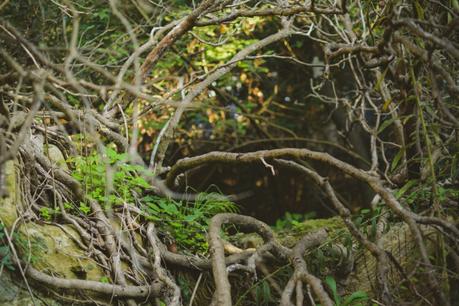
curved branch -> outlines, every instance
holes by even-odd
[[[327,153],[314,151],[302,148],[281,148],[283,149],[264,150],[246,153],[235,153],[214,151],[203,155],[181,159],[173,166],[167,176],[166,181],[167,185],[171,186],[175,177],[183,171],[200,165],[204,163],[211,163],[220,162],[233,164],[259,162],[261,158],[267,159],[286,158],[309,159],[325,163],[357,179],[367,183],[375,192],[379,194],[388,206],[398,215],[404,220],[412,219],[419,223],[426,223],[438,225],[442,227],[449,232],[453,233],[457,237],[459,237],[459,230],[453,225],[446,221],[439,218],[431,217],[426,217],[415,214],[402,206],[389,189],[384,186],[385,182],[373,173],[364,171],[334,157]]]
[[[282,256],[288,256],[291,252],[290,250],[276,243],[272,232],[268,225],[252,217],[229,213],[217,214],[211,219],[209,229],[209,241],[213,275],[216,287],[216,293],[217,304],[223,306],[228,306],[232,305],[231,298],[231,287],[228,278],[224,256],[224,249],[222,241],[220,237],[221,225],[229,223],[237,225],[245,230],[253,231],[259,234],[266,243],[272,243],[275,251],[279,253]]]
[[[294,275],[295,279],[295,283],[300,280],[305,282],[310,285],[312,289],[321,302],[321,305],[328,306],[333,306],[334,304],[324,289],[321,283],[320,279],[309,273],[307,269],[305,259],[304,261],[303,255],[307,249],[317,246],[321,243],[327,239],[327,233],[325,229],[322,229],[310,234],[305,235],[295,246],[292,251],[291,258],[295,271]]]
[[[75,279],[70,279],[60,278],[48,275],[35,269],[29,265],[25,271],[26,275],[43,284],[57,288],[79,290],[85,290],[107,295],[111,295],[115,297],[134,298],[151,298],[160,296],[162,286],[159,282],[154,282],[149,286],[141,286],[119,285],[104,283],[95,281]]]

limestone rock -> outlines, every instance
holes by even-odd
[[[16,179],[17,178],[15,166],[16,162],[12,160],[6,162],[4,168],[6,180],[6,197],[0,197],[0,221],[8,228],[12,226],[14,222],[18,217],[16,207],[17,203],[20,203],[20,194],[18,186]]]
[[[58,276],[71,279],[82,279],[99,281],[104,275],[102,270],[93,259],[89,258],[85,251],[81,249],[75,240],[81,241],[79,235],[71,226],[65,225],[58,227],[53,225],[32,223],[26,223],[19,228],[20,239],[25,243],[20,243],[21,247],[22,258],[29,258],[36,269]]]

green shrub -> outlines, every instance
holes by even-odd
[[[96,151],[85,157],[81,156],[73,157],[70,161],[74,163],[75,169],[72,176],[82,183],[89,197],[101,203],[105,203],[106,209],[125,203],[129,204],[140,203],[143,209],[145,219],[155,222],[161,231],[170,235],[180,249],[203,254],[207,252],[208,246],[206,239],[206,233],[208,226],[208,221],[216,214],[224,212],[237,212],[237,206],[218,193],[199,193],[194,201],[179,201],[152,195],[142,196],[151,186],[139,173],[145,169],[141,166],[127,164],[127,154],[120,154],[111,148],[107,148],[103,157]],[[78,207],[74,207],[81,213],[87,215],[91,210],[87,203],[80,202]],[[42,216],[46,219],[50,219],[50,210],[42,210]],[[107,175],[107,169],[113,169],[111,175]],[[113,190],[110,194],[107,188],[110,184]],[[111,177],[112,182],[108,181]]]
[[[219,193],[199,193],[194,201],[179,201],[153,196],[148,196],[144,197],[142,202],[145,203],[145,211],[148,219],[160,225],[161,229],[168,231],[180,248],[193,252],[197,252],[203,254],[207,252],[208,246],[206,236],[209,220],[216,214],[226,212],[237,212],[237,206],[233,203],[225,199]]]

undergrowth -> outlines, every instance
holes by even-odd
[[[193,253],[203,254],[207,253],[208,245],[206,235],[209,220],[216,214],[226,212],[237,212],[237,206],[218,193],[214,192],[197,194],[194,201],[182,201],[151,195],[151,186],[144,177],[152,174],[145,173],[142,166],[127,164],[128,155],[124,153],[118,153],[110,148],[106,148],[104,156],[94,152],[86,156],[73,157],[69,161],[73,163],[75,169],[71,175],[84,186],[88,197],[93,199],[104,205],[105,209],[112,209],[124,204],[137,206],[142,209],[144,218],[155,223],[161,234],[169,238],[170,244],[174,244],[182,251]],[[92,211],[87,203],[81,202],[71,208],[75,211],[87,215]],[[40,212],[45,219],[50,217],[49,208],[45,208]],[[66,207],[72,207],[71,203],[66,203]]]
[[[177,201],[170,199],[153,196],[147,196],[143,198],[144,207],[147,219],[155,222],[163,231],[167,231],[177,244],[179,248],[188,252],[204,254],[208,249],[208,244],[206,235],[210,219],[216,214],[226,212],[237,212],[237,206],[233,203],[224,199],[219,193],[199,193],[194,201]]]

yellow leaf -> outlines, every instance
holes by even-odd
[[[387,111],[390,104],[391,104],[392,100],[390,97],[389,99],[385,101],[382,109],[383,111]]]

